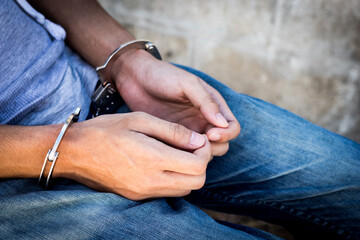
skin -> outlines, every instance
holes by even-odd
[[[213,156],[221,156],[228,151],[228,141],[236,137],[240,131],[240,126],[222,96],[213,88],[197,77],[170,64],[156,59],[143,50],[130,50],[117,59],[111,70],[112,77],[120,93],[134,113],[106,115],[72,125],[63,139],[59,148],[60,154],[52,177],[63,177],[72,179],[97,190],[116,193],[133,200],[169,196],[183,196],[204,185],[207,165]],[[67,0],[49,1],[33,1],[33,6],[49,18],[63,26],[67,32],[67,43],[94,67],[103,64],[112,51],[125,42],[131,41],[135,38],[104,11],[96,1],[79,0],[75,1]],[[37,178],[46,154],[53,144],[63,124],[45,126],[16,126],[0,125],[0,178]]]

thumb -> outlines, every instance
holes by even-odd
[[[214,97],[210,93],[210,92],[206,90],[206,84],[201,79],[197,78],[197,81],[192,81],[190,86],[185,87],[184,91],[187,96],[194,106],[199,109],[202,114],[207,121],[215,126],[225,128],[229,125],[227,121],[220,111],[219,106]]]
[[[183,126],[182,125],[166,121],[145,113],[143,113],[143,118],[137,126],[132,130],[135,130],[162,141],[168,144],[181,149],[192,150],[198,149],[204,145],[206,140],[204,136]],[[140,123],[143,122],[144,124]]]

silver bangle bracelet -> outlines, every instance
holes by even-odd
[[[48,188],[49,184],[55,165],[57,158],[58,160],[59,152],[57,152],[57,148],[59,147],[60,143],[66,132],[68,128],[72,123],[73,122],[77,122],[81,109],[79,106],[75,111],[75,112],[70,115],[64,124],[57,138],[53,147],[53,148],[49,149],[49,150],[45,158],[39,178],[38,182],[40,186],[42,184],[43,176],[46,165],[48,161],[52,163],[49,173],[46,179],[45,186],[45,188]]]
[[[151,54],[156,58],[160,60],[161,60],[161,56],[156,47],[152,42],[145,40],[135,40],[131,41],[121,45],[111,54],[103,65],[96,68],[99,77],[103,84],[109,82],[113,84],[112,80],[111,79],[111,70],[112,66],[117,59],[124,53],[129,50],[134,49],[142,49],[149,52]]]

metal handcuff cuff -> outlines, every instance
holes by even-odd
[[[141,49],[145,50],[158,59],[162,60],[161,56],[155,45],[152,42],[144,40],[134,40],[119,46],[109,57],[106,61],[104,65],[97,67],[96,69],[99,79],[97,87],[91,98],[92,102],[91,109],[92,117],[96,117],[102,114],[107,114],[115,112],[124,102],[124,101],[118,92],[114,83],[111,78],[111,70],[112,66],[119,57],[124,53],[129,50],[136,49]]]
[[[161,61],[161,57],[156,47],[151,42],[143,40],[136,40],[124,44],[117,48],[109,57],[103,66],[96,68],[100,80],[100,84],[92,96],[92,105],[91,110],[93,114],[93,117],[103,114],[111,113],[124,103],[120,95],[117,91],[115,85],[111,79],[111,68],[117,58],[127,51],[133,49],[144,49]],[[57,150],[67,130],[73,122],[77,122],[80,114],[80,108],[77,108],[68,118],[64,124],[57,138],[53,147],[48,152],[45,158],[39,178],[39,185],[43,185],[48,188],[59,153]],[[51,162],[52,164],[45,182],[43,177],[47,162]]]
[[[40,175],[38,181],[39,185],[44,185],[45,188],[48,188],[50,180],[52,176],[55,165],[59,155],[59,153],[57,150],[61,142],[61,141],[65,134],[67,130],[73,122],[77,122],[80,114],[81,108],[78,107],[75,111],[75,112],[70,115],[64,124],[55,142],[53,147],[49,150],[45,158]],[[43,176],[47,162],[51,162],[52,164],[45,182],[45,184],[43,180]]]

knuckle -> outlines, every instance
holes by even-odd
[[[200,177],[199,178],[197,182],[196,180],[196,183],[194,185],[193,190],[198,190],[202,188],[205,184],[206,178],[206,174],[204,174]]]
[[[207,161],[203,160],[198,162],[194,165],[193,170],[194,174],[197,175],[201,175],[205,173],[206,171],[207,165]]]
[[[136,201],[144,200],[147,197],[144,195],[132,192],[131,193],[123,194],[121,195],[124,197],[131,200]]]
[[[134,186],[132,186],[131,191],[135,194],[140,195],[145,194],[151,192],[151,188],[150,184],[146,181],[142,181],[140,184],[140,182],[134,183]]]
[[[191,80],[191,84],[199,84],[197,85],[202,86],[202,81],[199,77],[195,76],[194,75],[192,79],[191,77],[192,82]]]
[[[225,134],[221,134],[221,138],[220,141],[221,143],[225,143],[231,140],[231,137],[229,133]]]
[[[229,149],[229,143],[224,143],[223,147],[222,148],[219,156],[224,156],[222,155],[226,154]]]
[[[188,190],[184,191],[184,196],[189,195],[191,192],[191,190]]]
[[[231,134],[232,132],[230,139],[236,138],[240,133],[241,131],[241,127],[238,121],[234,121],[230,124],[232,124],[231,129]]]
[[[185,128],[179,124],[171,123],[169,125],[169,132],[171,133],[171,137],[173,140],[186,139],[186,138],[188,134]]]
[[[205,101],[207,105],[212,105],[217,108],[219,107],[218,104],[212,96],[208,93],[205,98],[206,98]]]
[[[211,94],[208,94],[209,101],[208,99],[209,103],[210,103],[214,105],[216,105],[217,109],[219,106],[219,105],[217,101],[215,100]]]
[[[132,114],[132,118],[131,120],[139,121],[143,121],[143,120],[148,118],[148,114],[144,112],[132,112],[134,113],[130,113]]]
[[[133,120],[132,122],[132,117],[128,116],[130,117],[125,117],[121,119],[121,125],[124,127],[128,129],[131,129],[132,128],[132,124]]]
[[[180,192],[179,193],[177,196],[180,197],[186,196],[190,194],[191,192],[191,190],[184,190]]]
[[[143,114],[140,112],[131,112],[133,113],[129,113],[126,115],[124,115],[128,117],[123,118],[122,121],[123,126],[127,127],[125,128],[134,129],[134,128],[136,129],[139,124],[139,122],[143,121]]]
[[[241,126],[237,121],[236,126],[236,136],[238,136],[241,132]]]
[[[207,104],[216,105],[214,106],[218,107],[218,104],[213,97],[206,89],[203,84],[203,80],[202,80],[198,77],[197,76],[195,81],[197,85],[198,84],[203,90],[205,94],[203,96],[203,102]]]

